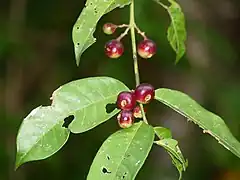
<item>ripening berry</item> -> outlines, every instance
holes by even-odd
[[[157,48],[155,42],[149,39],[148,39],[141,41],[138,45],[138,52],[139,56],[141,56],[143,58],[148,59],[146,58],[151,58],[156,52]]]
[[[123,44],[119,41],[114,39],[115,40],[112,40],[108,41],[105,45],[105,53],[108,57],[113,58],[118,58],[123,54],[124,50]]]
[[[117,27],[115,24],[110,23],[106,23],[105,25],[104,23],[103,29],[104,33],[108,35],[110,35],[114,33]]]
[[[125,91],[124,91],[120,93],[117,98],[117,104],[118,108],[122,109],[123,110],[131,110],[135,107],[136,103],[136,99],[134,93]]]
[[[143,117],[140,106],[136,106],[133,110],[133,114],[135,118],[143,118]],[[144,111],[145,112],[146,112],[145,108]]]
[[[155,92],[154,87],[152,85],[145,83],[141,84],[135,89],[135,91],[136,101],[142,104],[146,104],[150,102],[153,98],[154,100]]]
[[[121,128],[128,128],[132,126],[134,122],[134,117],[132,112],[131,111],[123,110],[122,110],[117,117],[118,123]]]

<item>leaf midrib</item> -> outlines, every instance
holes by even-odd
[[[95,28],[93,28],[93,30],[89,33],[88,34],[84,40],[84,43],[85,44],[85,42],[87,42],[90,36],[93,35],[93,34],[95,30]],[[99,14],[96,24],[97,24],[97,23],[100,19],[105,13],[105,10],[103,13]],[[112,4],[115,0],[112,0],[111,3],[110,2],[106,9],[107,10]],[[83,45],[81,49],[81,51],[80,56],[82,53],[82,49],[84,49],[84,47],[85,46]],[[94,42],[91,42],[92,45]],[[85,7],[83,11],[84,11],[86,7]]]
[[[31,151],[39,142],[42,138],[52,130],[54,129],[54,127],[58,125],[59,122],[60,124],[60,121],[57,121],[58,123],[53,124],[52,128],[49,128],[49,130],[41,136],[40,135],[40,139],[39,137],[38,139],[34,145],[28,150],[30,151],[25,152],[21,157],[19,160],[20,163],[21,161],[21,160],[25,158]],[[18,164],[21,165],[21,164],[22,163]],[[69,133],[68,136],[69,138]],[[50,105],[49,107],[51,107]]]
[[[169,14],[172,22],[172,24],[175,34],[174,36],[176,37],[177,47],[176,51],[179,52],[180,43],[177,33],[177,27],[176,29],[174,18],[173,18],[169,9],[170,8],[172,8],[170,7],[174,5],[173,4],[169,7],[168,6],[167,10]]]
[[[43,136],[40,136],[36,142],[27,152],[23,154],[19,161],[20,163],[22,159],[28,155],[31,151],[38,143],[41,139],[53,129],[54,129],[55,126],[59,124],[57,123],[61,123],[60,122],[59,120],[55,122],[58,122],[56,123],[50,128],[48,128],[50,129],[41,135]],[[95,104],[97,104],[103,101],[113,98],[113,97],[117,95],[113,95],[111,96],[110,96],[104,99],[102,99],[98,101],[95,102],[97,103],[89,103],[89,104],[82,107],[83,108],[76,109],[75,112],[77,111],[81,111],[79,110],[87,108]],[[61,117],[63,117],[67,116],[62,114],[61,115],[60,114],[61,118],[60,117],[56,119],[61,119],[63,118]],[[71,111],[65,114],[74,114],[73,113],[74,109],[73,111]],[[47,106],[49,107],[53,107],[54,110],[54,106]]]
[[[140,124],[139,126],[135,132],[132,138],[131,139],[131,140],[127,146],[126,151],[124,151],[124,155],[123,155],[121,160],[116,169],[116,171],[114,175],[112,180],[114,180],[114,178],[115,178],[120,166],[122,163],[124,159],[125,155],[133,141],[133,140],[135,137],[140,128],[142,127],[144,122],[141,122],[141,126]]]
[[[173,106],[163,99],[159,98],[156,95],[156,99],[157,99],[166,105],[173,109],[180,114],[188,118],[193,120],[195,122],[200,125],[200,129],[202,126],[202,129],[209,129],[199,121],[196,121],[195,118],[194,118],[179,110]],[[210,132],[214,135],[212,136],[219,141],[221,140],[223,142],[227,145],[232,149],[232,152],[236,152],[234,154],[238,156],[240,159],[240,153],[237,152],[239,152],[235,147],[231,146],[228,142],[221,138],[216,134],[212,131]],[[215,116],[218,116],[216,115],[212,114]],[[156,93],[157,95],[157,92]]]

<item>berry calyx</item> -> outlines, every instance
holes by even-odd
[[[112,40],[108,41],[105,45],[105,54],[110,58],[118,58],[123,54],[124,50],[123,44],[119,41],[114,39],[115,40]]]
[[[142,114],[140,106],[136,106],[133,110],[133,114],[135,118],[141,118],[139,119],[143,118],[143,114]],[[145,108],[144,111],[145,112],[146,112]]]
[[[138,44],[138,53],[140,57],[141,55],[141,57],[146,59],[149,58],[150,58],[156,53],[157,47],[154,41],[153,41],[149,39],[146,39],[142,41]]]
[[[134,122],[134,117],[132,112],[131,111],[123,110],[122,110],[117,117],[118,123],[121,128],[128,128],[132,126]]]
[[[141,84],[138,86],[137,87],[135,90],[136,101],[142,104],[148,104],[153,98],[154,100],[155,92],[154,87],[151,85],[146,83],[142,83],[144,84]]]
[[[110,35],[114,33],[117,27],[115,24],[109,23],[105,23],[103,27],[103,32],[108,35]]]
[[[131,110],[135,107],[136,103],[136,101],[135,94],[131,92],[124,91],[120,93],[117,98],[117,104],[118,108],[122,109],[123,110]]]

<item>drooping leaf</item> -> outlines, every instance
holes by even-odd
[[[129,180],[133,180],[144,163],[148,155],[153,143],[154,139],[154,131],[152,127],[148,125],[141,121],[141,122],[135,124],[131,127],[127,129],[123,129],[115,133],[108,138],[103,144],[99,150],[91,166],[87,179],[90,180],[97,180],[95,179],[104,180],[116,180],[120,179]]]
[[[65,117],[59,114],[61,113],[50,107],[42,107],[40,106],[32,111],[23,121],[18,133],[17,140],[17,148],[16,163],[16,168],[17,168],[24,163],[29,161],[40,160],[49,157],[59,150],[66,142],[68,139],[70,130],[62,127],[63,122]]]
[[[159,139],[173,138],[172,137],[172,135],[170,130],[166,128],[162,127],[154,127],[155,134],[157,135]]]
[[[92,78],[89,78],[73,81],[62,86],[53,93],[52,100],[53,101],[51,106],[43,107],[39,107],[35,109],[24,119],[17,136],[17,145],[16,168],[25,162],[36,160],[44,159],[54,154],[64,145],[68,138],[70,129],[74,133],[80,133],[91,129],[107,120],[113,116],[119,111],[115,109],[111,112],[107,112],[106,106],[111,103],[115,103],[118,93],[125,90],[130,90],[122,83],[115,79],[107,77],[96,77]],[[67,128],[62,127],[68,117],[72,117],[73,120]]]
[[[162,6],[167,10],[170,16],[171,20],[170,27],[169,25],[167,37],[169,42],[176,53],[176,63],[179,61],[184,54],[186,50],[185,43],[187,35],[186,36],[185,21],[184,15],[180,6],[175,0],[168,0],[171,5],[169,6],[164,5],[160,0],[153,0],[155,1]]]
[[[156,91],[155,99],[170,107],[171,108],[184,116],[189,120],[194,122],[194,123],[199,125],[204,130],[203,132],[211,135],[217,139],[219,143],[229,150],[234,154],[240,158],[240,143],[232,134],[223,120],[218,116],[208,111],[201,106],[195,101],[187,95],[179,91],[162,88],[157,90]]]
[[[172,160],[172,164],[176,167],[179,173],[179,180],[183,179],[182,178],[182,174],[184,170],[184,167],[182,163],[173,155],[169,152],[168,153]],[[186,166],[188,162],[186,160]]]
[[[186,163],[186,161],[182,154],[180,149],[178,145],[178,142],[176,140],[169,138],[165,139],[164,139],[157,141],[156,140],[156,144],[157,144],[163,147],[169,152],[177,159],[181,162],[182,165],[183,163],[183,168],[185,171],[187,166],[185,165]]]
[[[183,156],[176,140],[172,139],[171,131],[169,129],[162,127],[155,127],[154,129],[155,133],[159,138],[161,140],[154,142],[157,144],[163,147],[168,153],[172,159],[172,162],[173,164],[177,169],[179,173],[179,179],[183,178],[182,177],[182,172],[186,170],[188,164],[184,157]]]
[[[77,65],[79,65],[80,59],[83,52],[94,43],[95,43],[96,39],[92,36],[95,31],[96,26],[101,17],[105,14],[109,12],[118,7],[122,7],[129,4],[132,0],[87,0],[85,7],[82,11],[75,24],[73,28],[72,35],[74,46],[75,52],[75,56]]]

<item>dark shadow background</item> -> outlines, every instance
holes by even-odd
[[[118,129],[115,118],[88,132],[78,135],[72,135],[66,145],[52,157],[45,160],[24,164],[18,171],[14,172],[15,148],[15,140],[18,129],[24,117],[34,108],[42,104],[46,105],[50,104],[49,98],[54,90],[66,82],[85,77],[102,75],[114,77],[125,82],[130,87],[134,87],[134,80],[129,35],[124,39],[125,51],[124,56],[116,60],[108,59],[105,55],[103,49],[105,42],[118,35],[121,31],[112,37],[104,35],[100,29],[105,22],[112,22],[118,24],[127,23],[129,18],[129,8],[115,10],[101,19],[95,34],[98,40],[92,47],[85,52],[81,60],[80,67],[76,67],[71,36],[72,27],[75,21],[84,5],[84,1],[78,0],[67,1],[63,0],[0,0],[0,85],[0,107],[0,180],[48,180],[52,179],[65,180],[81,180],[85,179],[94,156],[103,141],[112,133]],[[190,95],[206,108],[223,117],[234,135],[240,140],[240,17],[240,0],[179,0],[186,15],[188,36],[186,56],[176,66],[174,65],[175,55],[166,39],[166,31],[169,24],[168,14],[159,6],[148,0],[138,0],[136,4],[136,17],[138,25],[152,39],[158,44],[158,54],[151,59],[147,60],[139,60],[142,81],[151,83],[156,87],[165,87],[180,90]],[[184,180],[240,180],[240,160],[224,148],[208,135],[204,135],[199,128],[171,110],[158,103],[152,103],[148,111],[148,118],[152,125],[161,125],[172,129],[173,135],[179,142],[185,156],[189,161],[189,167],[184,176]],[[163,150],[154,146],[145,164],[137,177],[138,180],[176,180],[178,175],[169,158]]]

